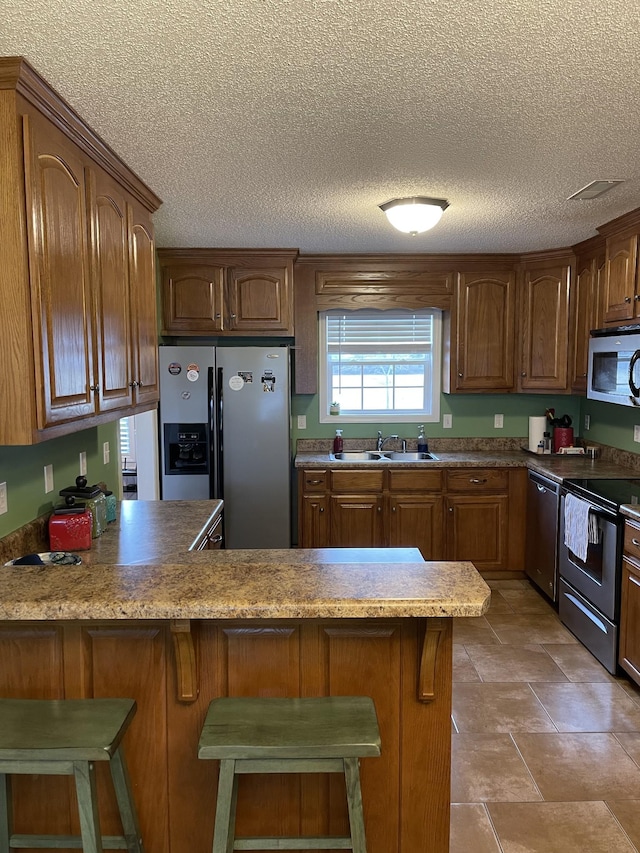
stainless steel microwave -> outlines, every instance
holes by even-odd
[[[640,324],[611,328],[592,330],[590,334],[587,389],[587,398],[629,406],[640,406]]]

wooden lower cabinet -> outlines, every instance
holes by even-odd
[[[212,844],[218,764],[197,759],[197,744],[209,701],[218,696],[286,697],[336,695],[365,695],[373,697],[381,729],[382,757],[362,760],[361,769],[368,853],[447,853],[449,840],[451,672],[451,619],[180,621],[178,628],[193,646],[193,674],[199,689],[195,701],[180,701],[174,625],[169,622],[0,623],[0,694],[7,697],[44,698],[126,696],[136,699],[138,710],[124,741],[145,848],[156,853],[209,853]],[[239,785],[238,834],[342,834],[347,824],[344,784],[340,776],[244,776]],[[23,777],[15,779],[14,826],[15,832],[77,832],[77,817],[68,777]],[[417,689],[425,663],[425,632],[438,631],[437,653],[426,668],[433,675],[434,695],[430,701],[419,700]],[[104,772],[99,773],[100,814],[104,833],[118,833],[117,810]]]
[[[636,683],[640,685],[640,525],[626,520],[625,526],[621,586],[621,609],[619,651],[619,664]]]
[[[427,469],[385,467],[374,470],[353,469],[301,470],[299,474],[299,546],[303,548],[339,547],[418,547],[425,560],[470,560],[482,572],[524,571],[526,491],[526,469],[471,468]]]

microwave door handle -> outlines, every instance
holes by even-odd
[[[629,373],[628,382],[631,393],[635,399],[636,398],[640,397],[640,388],[634,383],[634,369],[635,365],[640,358],[640,350],[636,350],[631,357],[629,364]]]

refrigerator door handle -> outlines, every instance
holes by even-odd
[[[224,487],[223,466],[224,444],[223,413],[223,370],[220,366],[216,372],[215,395],[214,394],[215,406],[215,412],[217,423],[217,429],[214,435],[215,445],[214,450],[216,463],[218,495],[220,499],[224,499]],[[217,442],[215,440],[217,434]]]

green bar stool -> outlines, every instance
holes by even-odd
[[[199,742],[198,757],[202,759],[220,759],[220,767],[213,846],[213,853],[230,853],[235,850],[349,849],[357,853],[366,853],[366,845],[359,771],[359,757],[380,756],[380,738],[374,703],[368,696],[284,699],[276,698],[219,698],[210,703]],[[300,773],[339,773],[345,775],[350,828],[349,837],[326,836],[318,837],[267,837],[235,838],[235,823],[239,774]]]
[[[123,849],[133,853],[144,853],[126,765],[120,742],[137,709],[133,699],[109,699],[34,700],[0,699],[0,853],[8,853],[12,848],[81,849],[87,853],[101,853],[105,849]],[[81,835],[12,834],[10,776],[17,774],[74,775],[78,802]],[[108,760],[124,832],[122,836],[101,836],[100,829],[94,764]]]

